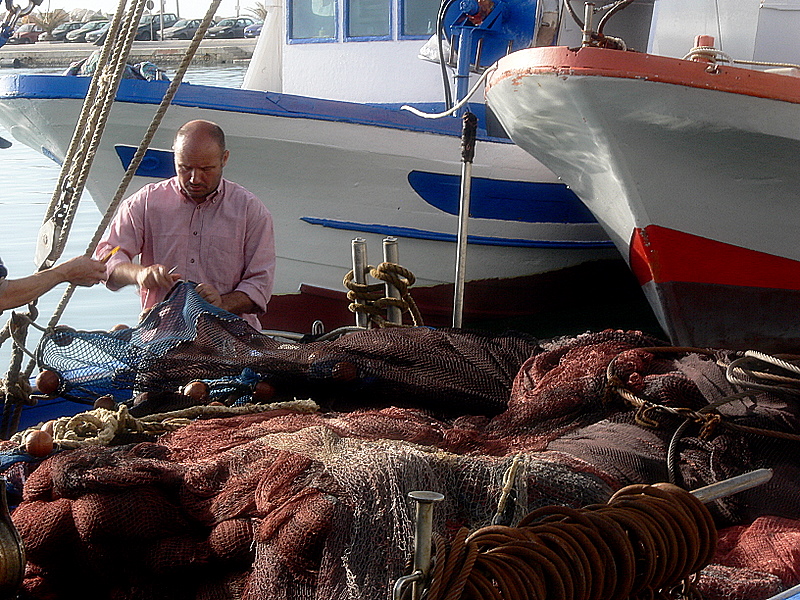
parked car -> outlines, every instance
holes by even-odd
[[[78,21],[71,21],[69,22],[63,23],[57,26],[50,32],[44,32],[39,35],[39,41],[59,41],[64,42],[68,33],[81,27],[85,23]]]
[[[260,35],[263,24],[263,22],[258,21],[253,24],[249,26],[244,29],[244,38],[254,38]]]
[[[79,28],[69,32],[66,36],[65,41],[70,42],[86,42],[85,38],[86,34],[102,27],[109,22],[106,20],[97,20],[93,21],[89,21],[85,23]]]
[[[164,28],[170,27],[178,21],[178,17],[172,13],[163,13],[163,21],[161,14],[147,15],[143,15],[140,20],[137,32],[135,36],[135,40],[154,40],[157,33],[161,31],[162,23]]]
[[[111,24],[110,20],[101,27],[89,32],[85,34],[85,43],[96,43],[98,39],[102,37],[104,41]]]
[[[28,44],[35,43],[43,31],[43,29],[38,25],[34,23],[26,23],[17,28],[8,40],[8,43],[13,44]]]
[[[254,24],[255,20],[248,17],[239,17],[237,18],[226,18],[222,20],[216,25],[208,29],[206,37],[211,38],[244,38],[244,29],[250,25]]]
[[[172,39],[191,39],[199,27],[203,19],[180,19],[170,27],[166,27],[163,31],[158,33],[156,37],[161,40]],[[211,25],[213,26],[214,22],[212,21]]]

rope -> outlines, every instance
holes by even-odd
[[[426,600],[457,600],[464,597],[479,600],[543,600],[550,598],[569,600],[596,598],[619,600],[630,598],[695,598],[694,576],[713,559],[717,541],[717,532],[708,509],[693,495],[674,485],[664,483],[652,485],[633,485],[619,490],[605,504],[576,509],[559,506],[542,507],[528,514],[516,528],[496,525],[487,526],[470,533],[463,527],[448,546],[435,537],[434,563]]]
[[[715,409],[723,404],[745,397],[752,396],[754,392],[744,391],[721,398],[697,411],[686,407],[674,407],[662,405],[634,393],[625,387],[625,383],[613,373],[614,359],[612,358],[606,370],[607,384],[607,399],[614,392],[636,410],[635,419],[639,425],[650,428],[657,428],[662,425],[656,417],[660,414],[667,414],[700,425],[700,431],[698,435],[701,439],[711,436],[718,426],[734,431],[790,441],[800,442],[800,435],[791,433],[742,425],[727,420]],[[762,384],[755,382],[741,380],[731,375],[742,361],[754,358],[784,368],[800,375],[800,367],[777,358],[755,351],[746,351],[744,356],[731,362],[725,371],[729,381],[750,388],[768,391],[783,391],[797,394],[800,390],[783,386]],[[709,355],[715,354],[707,349],[680,347],[641,348],[650,352],[699,352]],[[675,461],[677,451],[671,442],[667,458],[669,467],[671,453],[673,462],[670,469],[671,474],[677,472]],[[757,373],[767,379],[776,379],[783,381],[789,379],[769,373]],[[677,444],[675,437],[683,434],[687,425],[684,423],[673,436],[673,442]],[[800,386],[800,379],[790,380]],[[750,375],[756,372],[745,371]]]
[[[217,406],[195,406],[184,410],[153,414],[140,418],[131,417],[127,405],[122,404],[115,410],[100,408],[80,413],[74,416],[62,417],[53,421],[53,440],[60,450],[72,449],[88,446],[107,446],[118,436],[124,434],[141,434],[158,435],[185,427],[198,417],[213,418],[220,418],[280,410],[290,410],[303,413],[312,413],[318,411],[318,407],[312,400],[296,400],[269,404],[250,404],[237,407]],[[25,439],[30,432],[39,429],[34,427],[12,435],[11,441],[18,444],[24,444]]]
[[[423,326],[423,320],[418,308],[408,289],[417,281],[411,271],[395,263],[383,262],[376,267],[369,265],[365,267],[364,273],[392,285],[398,291],[400,298],[385,297],[385,284],[360,284],[354,281],[354,271],[350,270],[343,279],[343,285],[349,290],[347,296],[351,303],[348,308],[352,313],[363,312],[369,315],[374,324],[382,328],[404,326],[389,321],[383,316],[387,308],[392,306],[410,314],[414,326]]]
[[[428,119],[437,119],[452,115],[462,108],[477,91],[487,78],[497,67],[496,63],[486,69],[480,77],[475,83],[462,100],[448,110],[440,113],[426,113],[409,105],[405,105],[401,106],[401,110],[407,110],[417,116]]]

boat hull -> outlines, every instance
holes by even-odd
[[[342,280],[351,263],[351,239],[366,238],[370,264],[382,262],[382,240],[388,236],[398,237],[400,262],[415,274],[418,288],[437,288],[454,280],[460,162],[460,124],[456,118],[432,124],[399,109],[185,84],[177,95],[153,141],[154,155],[146,157],[128,192],[169,174],[172,134],[187,120],[200,118],[215,121],[225,129],[231,155],[225,175],[256,193],[271,210],[275,223],[278,260],[275,293],[287,302],[274,301],[265,320],[270,328],[291,330],[300,321],[316,321],[312,308],[291,308],[303,285],[343,296]],[[484,136],[478,143],[473,170],[473,187],[481,192],[473,201],[467,271],[468,281],[525,281],[530,276],[561,271],[587,262],[620,258],[596,221],[549,171],[509,141]],[[88,79],[64,77],[20,76],[0,79],[0,119],[17,139],[59,161],[66,153]],[[86,186],[101,211],[110,203],[127,164],[125,158],[138,143],[164,91],[160,82],[123,81]],[[465,320],[492,312],[490,304],[476,304],[466,297]],[[345,322],[333,318],[324,324],[328,328],[353,323],[350,314]],[[443,298],[436,310],[452,310],[451,299]]]
[[[794,125],[800,116],[800,78],[728,67],[709,69],[705,63],[593,48],[526,49],[502,60],[487,89],[487,101],[514,141],[559,175],[592,211],[632,267],[666,333],[676,344],[789,350],[800,348],[800,321],[794,316],[800,300],[800,247],[796,242],[796,224],[800,214],[800,172],[793,166],[800,147],[800,130]]]

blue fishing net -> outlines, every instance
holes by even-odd
[[[540,347],[527,335],[486,333],[454,329],[407,328],[373,329],[350,333],[334,340],[291,343],[262,334],[241,318],[209,304],[198,295],[192,282],[179,282],[164,302],[154,306],[135,328],[112,331],[78,331],[64,327],[43,336],[36,353],[40,368],[56,371],[61,377],[60,396],[78,401],[93,402],[99,396],[110,394],[118,401],[132,401],[146,391],[148,410],[186,408],[187,398],[178,393],[186,383],[198,380],[207,383],[209,400],[219,400],[230,406],[249,402],[258,383],[268,383],[268,401],[309,397],[328,407],[340,409],[368,406],[422,406],[436,412],[460,414],[495,414],[505,408],[513,380],[522,362]]]

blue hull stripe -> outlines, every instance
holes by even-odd
[[[583,224],[596,222],[592,214],[566,185],[554,183],[510,181],[473,177],[471,181],[470,204],[470,216],[478,218],[535,223],[556,223]],[[409,183],[419,196],[429,204],[449,214],[458,215],[460,200],[461,177],[456,175],[411,171],[408,176]]]
[[[329,100],[286,94],[191,84],[186,83],[181,85],[171,104],[179,106],[298,119],[321,120],[428,133],[461,138],[461,120],[456,118],[424,119],[400,109],[398,104],[366,104]],[[88,91],[90,78],[58,75],[8,75],[0,78],[0,98],[83,99]],[[116,101],[156,105],[160,103],[169,83],[164,81],[150,81],[123,79],[120,83]],[[511,140],[489,136],[481,123],[476,137],[481,140],[512,145]],[[480,117],[484,116],[484,105],[475,105],[472,110]],[[432,113],[444,109],[442,104],[427,104]]]
[[[301,220],[310,224],[337,229],[407,238],[423,239],[454,243],[458,240],[456,234],[443,233],[406,227],[379,225],[310,217],[301,217]],[[516,239],[468,235],[468,243],[479,245],[517,247],[567,249],[613,248],[612,241],[561,241]]]

